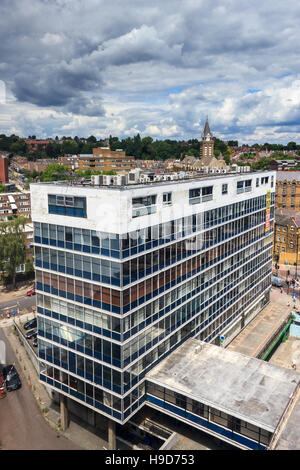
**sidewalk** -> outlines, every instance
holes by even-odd
[[[43,384],[39,380],[38,374],[27,354],[25,348],[21,345],[17,335],[15,334],[13,326],[10,325],[3,328],[3,330],[15,354],[17,360],[19,364],[18,367],[22,370],[28,384],[33,394],[46,421],[53,429],[85,450],[101,450],[108,449],[108,443],[95,434],[92,428],[85,424],[82,426],[70,419],[69,427],[63,432],[60,426],[60,414],[58,408],[58,406],[53,404],[49,393]]]
[[[270,301],[248,324],[232,341],[226,348],[253,357],[259,357],[265,346],[268,342],[289,316],[291,311],[295,308],[299,310],[300,302],[298,297],[295,302],[294,302],[291,294],[286,294],[286,292],[281,292],[279,288],[271,288]]]
[[[279,267],[278,271],[275,268],[275,264],[277,264],[273,262],[272,267],[272,271],[275,276],[278,272],[278,277],[282,277],[284,279],[288,278],[290,281],[292,278],[296,279],[297,277],[300,281],[300,265],[298,266],[281,264],[277,263]],[[289,277],[287,274],[289,270]]]

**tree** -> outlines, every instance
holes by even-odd
[[[72,140],[64,140],[63,144],[62,145],[62,153],[65,154],[70,154],[75,155],[73,154],[78,154],[78,145],[76,141]]]
[[[268,170],[270,166],[270,162],[274,159],[266,157],[261,157],[259,161],[255,162],[251,165],[251,170]]]
[[[234,146],[238,147],[238,141],[236,140],[230,140],[229,139],[228,144],[230,147],[234,147]]]
[[[61,151],[61,146],[58,144],[54,143],[50,143],[46,146],[45,151],[48,158],[56,158],[60,155]]]
[[[289,142],[287,145],[287,150],[295,150],[297,149],[297,145],[296,142]]]
[[[92,135],[91,136],[87,138],[87,142],[94,143],[98,142],[97,141],[96,137]]]
[[[225,153],[228,153],[227,146],[223,141],[219,139],[215,139],[214,144],[214,151],[219,150],[223,155],[224,157]]]
[[[27,146],[25,140],[18,140],[17,142],[13,142],[10,146],[9,148],[10,152],[15,153],[25,153],[27,148]]]
[[[70,172],[69,168],[65,166],[61,165],[57,163],[52,163],[47,166],[47,167],[40,175],[40,180],[43,182],[55,181],[59,180],[63,180],[67,179],[66,174],[66,173],[69,174]]]
[[[22,217],[20,217],[11,221],[2,223],[0,227],[1,232],[0,235],[0,265],[1,271],[5,273],[4,278],[11,281],[15,288],[16,282],[16,270],[19,265],[24,263],[26,258],[26,250],[24,230],[26,219]]]

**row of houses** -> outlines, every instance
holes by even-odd
[[[273,256],[274,261],[279,264],[283,264],[294,265],[296,272],[299,261],[300,237],[300,171],[277,171],[276,184],[275,209],[275,222],[274,233]]]

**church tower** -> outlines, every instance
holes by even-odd
[[[200,143],[200,159],[206,161],[204,162],[209,162],[214,156],[214,142],[212,133],[211,133],[207,117],[203,133],[202,134],[202,140]]]

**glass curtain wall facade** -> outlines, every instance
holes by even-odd
[[[35,254],[40,370],[40,379],[55,389],[120,422],[127,420],[145,401],[145,374],[187,339],[196,336],[205,341],[217,343],[222,332],[236,322],[247,308],[253,306],[270,287],[274,214],[274,193],[271,193],[270,228],[266,233],[266,196],[252,197],[250,193],[245,200],[207,211],[199,203],[199,213],[121,235],[84,229],[68,226],[34,222]],[[196,204],[194,198],[202,199],[203,195],[190,194],[194,208]]]

